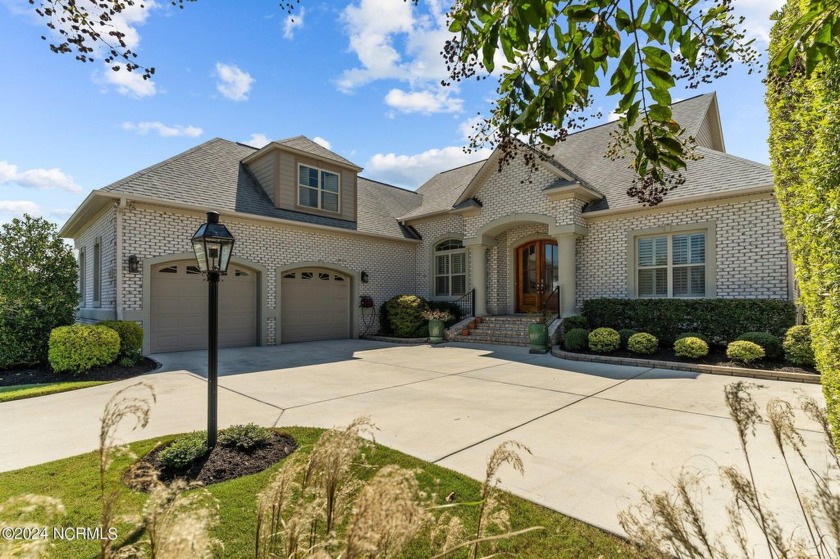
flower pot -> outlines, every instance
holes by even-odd
[[[530,352],[535,353],[546,353],[548,350],[548,328],[546,324],[542,323],[533,323],[528,326],[528,331]]]
[[[444,338],[444,322],[440,320],[433,319],[430,320],[428,325],[429,329],[429,341],[435,343],[442,342]]]
[[[467,336],[470,334],[470,330],[468,329],[464,329],[461,331],[461,335],[466,336]]]
[[[479,324],[483,322],[483,321],[482,317],[476,317],[474,320],[476,324]]]
[[[469,330],[474,330],[476,327],[477,326],[475,322],[469,322],[467,326]]]

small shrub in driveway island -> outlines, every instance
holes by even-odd
[[[588,340],[590,350],[601,353],[606,353],[616,351],[620,346],[620,337],[619,332],[611,328],[599,328],[589,333]]]
[[[639,354],[653,354],[658,348],[658,340],[654,335],[642,332],[633,335],[629,338],[627,347],[629,351]]]
[[[765,353],[763,348],[757,344],[749,341],[734,341],[727,345],[726,355],[734,361],[744,363],[750,363],[764,357]]]
[[[706,356],[708,354],[709,350],[708,344],[700,338],[690,336],[679,338],[675,343],[674,348],[676,356],[681,357],[694,358],[694,359]]]
[[[106,326],[76,324],[55,328],[52,332],[49,339],[49,363],[56,372],[83,373],[97,366],[107,365],[114,362],[118,357],[120,346],[120,339],[118,333]]]
[[[571,351],[578,351],[587,349],[589,338],[588,339],[589,332],[585,329],[579,328],[575,328],[568,331],[564,338],[564,347]]]
[[[222,446],[234,448],[245,451],[249,451],[259,447],[264,446],[272,439],[272,433],[270,429],[252,423],[244,425],[234,425],[225,429],[219,433],[219,442]]]
[[[164,468],[170,471],[182,471],[189,467],[193,462],[207,453],[207,431],[198,431],[180,437],[176,439],[160,452],[158,457],[161,464]]]
[[[779,338],[767,332],[748,332],[739,336],[735,341],[749,341],[761,346],[765,353],[765,356],[770,359],[776,359],[781,357],[783,353],[783,349],[782,344]]]
[[[814,366],[815,360],[811,339],[810,326],[806,325],[798,325],[790,328],[786,334],[783,343],[785,358],[789,363],[796,365]]]

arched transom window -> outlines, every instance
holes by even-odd
[[[435,296],[441,297],[460,296],[466,292],[466,253],[462,241],[455,239],[448,239],[436,244],[434,257],[435,265]]]

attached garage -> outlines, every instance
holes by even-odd
[[[151,269],[150,352],[160,352],[198,350],[207,349],[208,287],[194,261],[186,260],[154,265]],[[219,287],[219,340],[220,348],[257,345],[257,273],[251,269],[231,264],[227,275],[222,277]]]
[[[348,276],[329,269],[313,268],[302,268],[281,273],[281,292],[280,296],[281,316],[280,342],[284,343],[347,338],[351,337],[350,320],[350,304],[351,282]]]

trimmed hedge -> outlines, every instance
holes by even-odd
[[[629,338],[639,332],[631,329],[622,329],[618,331],[620,337],[621,347],[622,348],[626,349]]]
[[[701,330],[707,334],[711,341],[721,343],[736,339],[742,332],[765,331],[781,337],[795,322],[796,311],[794,304],[788,301],[767,299],[633,299],[599,298],[583,302],[582,312],[593,328],[608,327],[648,332],[669,345],[674,342],[676,333]]]
[[[697,337],[687,336],[689,337],[683,337],[677,340],[674,345],[675,355],[679,357],[685,357],[695,359],[708,355],[709,349],[708,344],[703,340]]]
[[[770,359],[777,359],[782,357],[783,351],[782,343],[779,338],[767,332],[747,332],[738,337],[736,341],[749,341],[761,346],[765,353],[765,356]]]
[[[570,329],[565,335],[564,340],[564,346],[567,350],[574,351],[580,351],[588,348],[589,337],[588,339],[589,332],[585,329],[579,328]]]
[[[703,341],[708,345],[710,344],[709,338],[705,335],[701,333],[695,332],[685,332],[676,337],[675,343],[681,339],[690,337],[699,339]]]
[[[630,337],[627,344],[628,350],[634,353],[641,354],[653,354],[658,348],[658,340],[654,335],[644,332],[640,332]]]
[[[429,309],[429,305],[422,297],[406,294],[394,296],[383,304],[380,309],[380,325],[383,334],[406,338],[423,337],[428,337],[428,327],[427,322],[423,317],[423,312]]]
[[[574,329],[588,329],[589,325],[586,317],[578,315],[570,316],[562,318],[562,325],[564,334]]]
[[[786,334],[783,343],[785,358],[789,363],[796,365],[814,366],[815,362],[815,358],[812,343],[810,329],[809,325],[798,325],[790,328]]]
[[[618,332],[611,328],[598,328],[588,334],[589,349],[594,352],[603,353],[613,352],[619,349],[621,340]]]
[[[83,373],[97,366],[107,365],[114,362],[118,356],[120,348],[120,337],[113,329],[97,325],[74,324],[53,329],[49,339],[49,363],[56,372]]]
[[[143,330],[141,326],[134,322],[128,321],[102,321],[96,325],[110,328],[119,334],[120,341],[120,348],[119,357],[123,358],[127,357],[133,359],[138,359],[142,350],[143,334]]]
[[[765,350],[759,345],[753,342],[741,340],[743,341],[734,341],[727,345],[726,356],[736,362],[749,363],[765,357]]]

